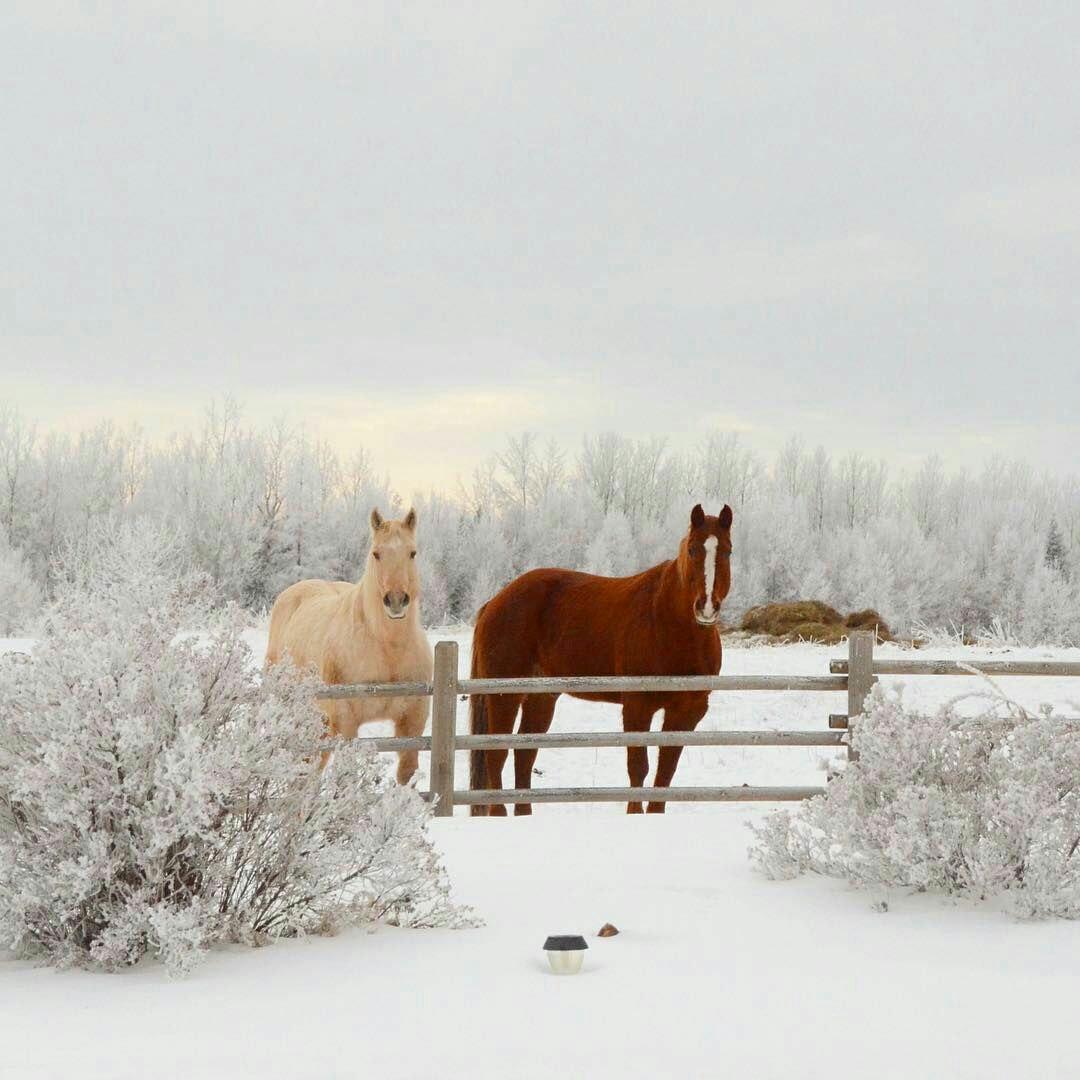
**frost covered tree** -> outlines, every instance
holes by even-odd
[[[10,546],[0,528],[0,638],[28,632],[41,613],[43,602],[42,591],[33,578],[29,562],[18,549]]]
[[[592,437],[588,436],[584,438],[579,460],[579,470],[582,484],[596,499],[602,512],[606,514],[613,506],[618,495],[620,458],[623,452],[623,441],[616,433],[608,432]]]
[[[421,523],[419,557],[423,612],[425,619],[433,625],[445,626],[460,620],[469,602],[469,593],[472,583],[472,567],[467,550],[471,523],[459,503],[441,496],[417,497],[415,504]]]
[[[324,729],[311,684],[282,666],[261,676],[242,635],[247,620],[232,606],[212,611],[205,577],[184,570],[167,535],[143,529],[99,537],[75,553],[32,656],[0,656],[0,944],[53,963],[119,968],[151,952],[176,973],[186,972],[217,941],[253,942],[383,919],[413,926],[459,924],[469,919],[449,903],[447,880],[426,831],[429,811],[414,788],[395,785],[382,761],[353,743],[339,746],[329,767],[320,773],[313,758]]]
[[[1080,917],[1080,724],[1045,711],[1033,716],[995,691],[981,696],[982,708],[975,716],[957,700],[932,715],[905,708],[901,688],[887,690],[877,686],[852,736],[859,756],[830,781],[825,794],[805,802],[798,811],[774,813],[754,829],[751,858],[768,877],[783,879],[807,872],[842,878],[862,887],[928,889],[980,899],[1001,895],[1016,913],[1028,917]]]
[[[510,577],[542,565],[582,569],[591,564],[590,548],[611,510],[620,513],[630,528],[621,565],[643,567],[671,557],[689,507],[699,501],[713,509],[728,501],[737,512],[734,575],[724,619],[734,624],[747,607],[767,601],[810,599],[877,608],[898,634],[953,629],[967,638],[992,637],[1024,644],[1080,645],[1080,478],[1039,476],[1021,463],[991,458],[979,472],[949,471],[934,457],[897,479],[864,454],[808,448],[794,435],[768,464],[730,432],[708,432],[691,452],[679,451],[657,437],[635,438],[612,432],[586,437],[574,462],[553,442],[528,433],[511,439],[452,494],[435,494],[441,509],[419,555],[431,588],[424,614],[432,622],[463,622]],[[0,411],[0,520],[48,597],[53,592],[52,561],[63,545],[103,520],[154,520],[173,533],[193,563],[210,575],[224,597],[262,611],[284,587],[306,576],[356,581],[367,553],[367,519],[374,505],[392,513],[402,501],[363,450],[345,460],[300,419],[282,418],[262,426],[246,424],[239,404],[228,400],[211,405],[197,431],[150,446],[140,433],[103,425],[77,437],[37,431],[10,409]]]
[[[704,493],[708,502],[729,502],[737,511],[752,501],[763,479],[764,470],[756,454],[742,446],[737,433],[714,432],[708,436],[696,455],[698,474],[695,478],[695,487]]]
[[[1068,565],[1064,541],[1056,520],[1052,520],[1048,529],[1045,553],[1045,562],[1047,566],[1056,571],[1063,577],[1068,577]]]
[[[520,436],[508,438],[504,448],[495,456],[502,474],[496,489],[503,504],[525,513],[535,497],[540,469],[540,453],[538,449],[536,436],[530,432],[524,432]]]
[[[36,440],[36,428],[26,422],[18,410],[6,406],[0,408],[0,529],[6,532],[12,543],[18,543],[28,526],[31,518],[31,506],[29,487],[31,469]]]
[[[472,620],[481,606],[514,577],[511,551],[498,522],[491,517],[485,517],[473,525],[465,548],[474,570],[465,609],[465,618]]]
[[[631,526],[625,515],[617,510],[612,510],[605,517],[603,523],[586,550],[585,568],[588,572],[608,576],[626,576],[639,569],[637,551]]]
[[[834,477],[831,459],[824,447],[819,445],[806,463],[803,471],[804,483],[804,496],[811,529],[819,534],[824,530],[830,513],[834,484]]]

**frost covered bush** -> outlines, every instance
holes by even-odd
[[[0,530],[0,637],[25,633],[41,613],[43,598],[41,590],[33,578],[29,563],[18,549],[11,546]]]
[[[376,756],[346,743],[321,774],[312,753],[324,730],[310,685],[282,667],[261,676],[242,637],[243,621],[234,608],[212,614],[202,580],[171,569],[172,555],[159,533],[120,534],[90,574],[77,559],[32,656],[0,656],[0,944],[58,965],[83,964],[114,968],[154,953],[174,972],[186,973],[215,941],[250,943],[380,919],[416,926],[464,922],[467,917],[449,904],[447,880],[425,830],[429,811],[414,789],[396,786]]]
[[[751,859],[771,878],[790,878],[807,871],[842,878],[868,888],[903,886],[982,898],[1001,896],[1016,914],[1028,917],[1080,917],[1080,724],[1044,712],[1034,717],[1000,695],[982,695],[983,711],[977,716],[961,715],[959,698],[931,716],[904,708],[901,689],[887,691],[876,686],[854,732],[854,744],[860,755],[830,781],[826,793],[806,802],[798,811],[773,813],[755,831]]]

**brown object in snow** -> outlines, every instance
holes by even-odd
[[[603,938],[616,936],[620,932],[617,927],[610,923],[605,923],[600,929],[597,936]]]

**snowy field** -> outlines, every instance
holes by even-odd
[[[440,819],[432,824],[460,899],[477,907],[488,924],[479,930],[362,932],[217,953],[187,981],[170,983],[154,962],[113,976],[37,969],[21,962],[0,961],[0,1077],[9,1078],[313,1078],[638,1078],[742,1076],[752,1078],[1035,1078],[1075,1076],[1076,926],[1068,923],[1021,924],[997,912],[926,896],[892,896],[887,914],[872,911],[868,896],[821,878],[773,884],[751,872],[742,821],[764,810],[726,807],[677,816],[632,818],[598,814],[577,821],[570,835],[552,813],[525,819]],[[540,947],[547,933],[583,932],[590,944],[581,976],[550,976]],[[622,933],[598,940],[594,932],[610,920]]]
[[[750,870],[745,825],[768,808],[675,804],[664,818],[626,818],[621,806],[538,807],[532,819],[436,819],[432,826],[460,901],[474,906],[487,923],[477,930],[348,932],[336,938],[281,943],[265,950],[220,950],[186,982],[170,982],[155,962],[113,976],[54,971],[0,958],[0,1078],[255,1077],[650,1077],[870,1077],[1025,1078],[1073,1075],[1077,928],[1069,923],[1022,924],[993,909],[928,896],[892,894],[886,914],[872,911],[871,898],[834,881],[812,878],[772,884]],[[679,784],[822,783],[825,751],[794,748],[690,748],[675,779]],[[828,711],[843,711],[843,694],[715,694],[703,728],[825,728]],[[623,750],[540,752],[536,785],[626,784]],[[824,673],[839,647],[728,648],[724,673]],[[548,975],[540,947],[547,933],[583,932],[591,944],[581,977]],[[1048,701],[1076,715],[1080,680],[1008,679],[1003,684],[1026,706]],[[554,723],[559,730],[616,730],[617,709],[563,698]],[[965,650],[920,650],[918,657],[1080,659],[1080,650]],[[961,678],[907,679],[909,699],[929,707],[976,685]],[[603,941],[594,932],[609,920],[623,932]],[[468,669],[468,633],[460,634],[463,675]],[[251,631],[252,645],[261,656],[262,632]],[[561,819],[575,814],[572,833]]]

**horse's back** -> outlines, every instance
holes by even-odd
[[[478,615],[473,640],[473,672],[476,677],[501,678],[636,675],[717,674],[721,665],[720,639],[679,614],[664,597],[666,563],[630,577],[612,578],[568,570],[548,569],[532,571],[514,580],[485,604]],[[620,701],[623,695],[615,694],[585,695],[596,700]]]
[[[474,672],[477,677],[515,677],[606,674],[620,673],[626,664],[627,622],[649,604],[644,574],[631,578],[610,578],[563,569],[533,570],[514,580],[484,605],[477,617],[473,642]]]
[[[286,588],[276,599],[272,610],[266,660],[271,664],[279,661],[287,651],[295,663],[301,666],[318,665],[321,660],[322,646],[329,623],[339,604],[341,595],[354,587],[350,583],[315,579],[306,579]]]

